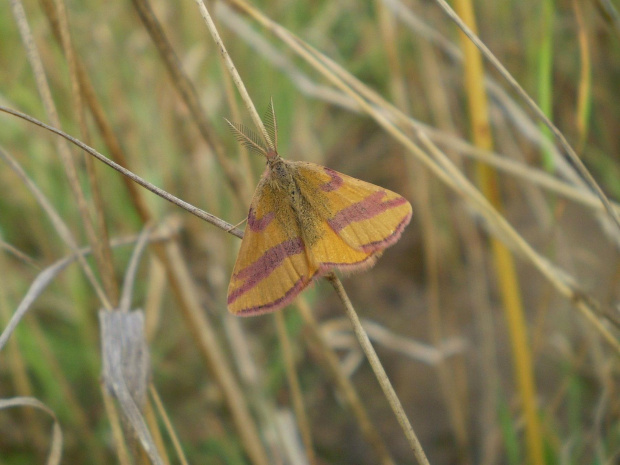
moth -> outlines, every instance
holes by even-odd
[[[228,289],[227,305],[230,312],[240,316],[258,315],[278,310],[288,304],[315,279],[333,270],[355,272],[372,267],[384,250],[398,241],[412,214],[412,207],[406,199],[393,192],[313,163],[281,159],[277,151],[277,124],[272,101],[267,112],[267,132],[271,139],[263,144],[257,135],[242,125],[227,122],[240,142],[251,150],[266,156],[267,165],[253,196],[247,218],[247,224]]]

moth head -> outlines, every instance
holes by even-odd
[[[274,154],[273,158],[268,158],[267,163],[270,175],[269,176],[270,180],[279,186],[284,187],[291,185],[292,181],[292,176],[290,170],[287,166],[287,162],[281,158],[274,150]]]

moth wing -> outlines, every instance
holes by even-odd
[[[332,269],[338,269],[344,271],[354,271],[371,267],[380,255],[379,252],[359,250],[354,248],[335,232],[326,221],[322,221],[321,238],[309,248],[313,260],[318,264],[320,274],[323,274]]]
[[[298,293],[308,286],[317,271],[316,266],[312,267],[308,260],[303,241],[298,230],[296,237],[292,237],[275,218],[275,209],[277,204],[274,193],[266,183],[261,181],[256,189],[248,215],[248,221],[229,285],[227,301],[229,312],[241,316],[249,316],[278,310],[291,302]]]
[[[328,232],[322,240],[318,242],[324,263],[333,265],[337,268],[347,269],[347,265],[352,268],[372,265],[381,251],[397,242],[411,218],[412,210],[410,203],[403,197],[389,190],[346,175],[316,164],[299,161],[296,165],[302,193],[310,198],[321,199],[326,205],[317,205],[317,209],[323,213]],[[333,239],[332,232],[351,248],[364,254],[366,258],[357,262],[349,261],[355,257],[349,251],[341,263],[329,261],[333,254],[333,246],[338,243]],[[316,255],[314,246],[312,250]]]

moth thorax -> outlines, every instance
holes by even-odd
[[[284,186],[292,183],[292,176],[290,170],[286,165],[286,162],[279,157],[272,160],[268,160],[269,167],[270,171],[270,175],[271,179],[279,184],[279,185]]]

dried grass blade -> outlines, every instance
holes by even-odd
[[[165,465],[158,452],[142,412],[147,396],[147,391],[150,375],[150,357],[144,335],[144,317],[141,311],[124,312],[101,310],[99,314],[101,329],[103,368],[103,381],[107,389],[117,400],[125,416],[150,459],[157,465]]]
[[[62,453],[63,439],[62,431],[58,420],[53,410],[52,410],[36,398],[28,397],[16,397],[8,399],[0,399],[0,410],[14,407],[23,406],[33,407],[42,410],[53,418],[53,422],[51,446],[46,463],[48,465],[59,465],[61,460]]]

